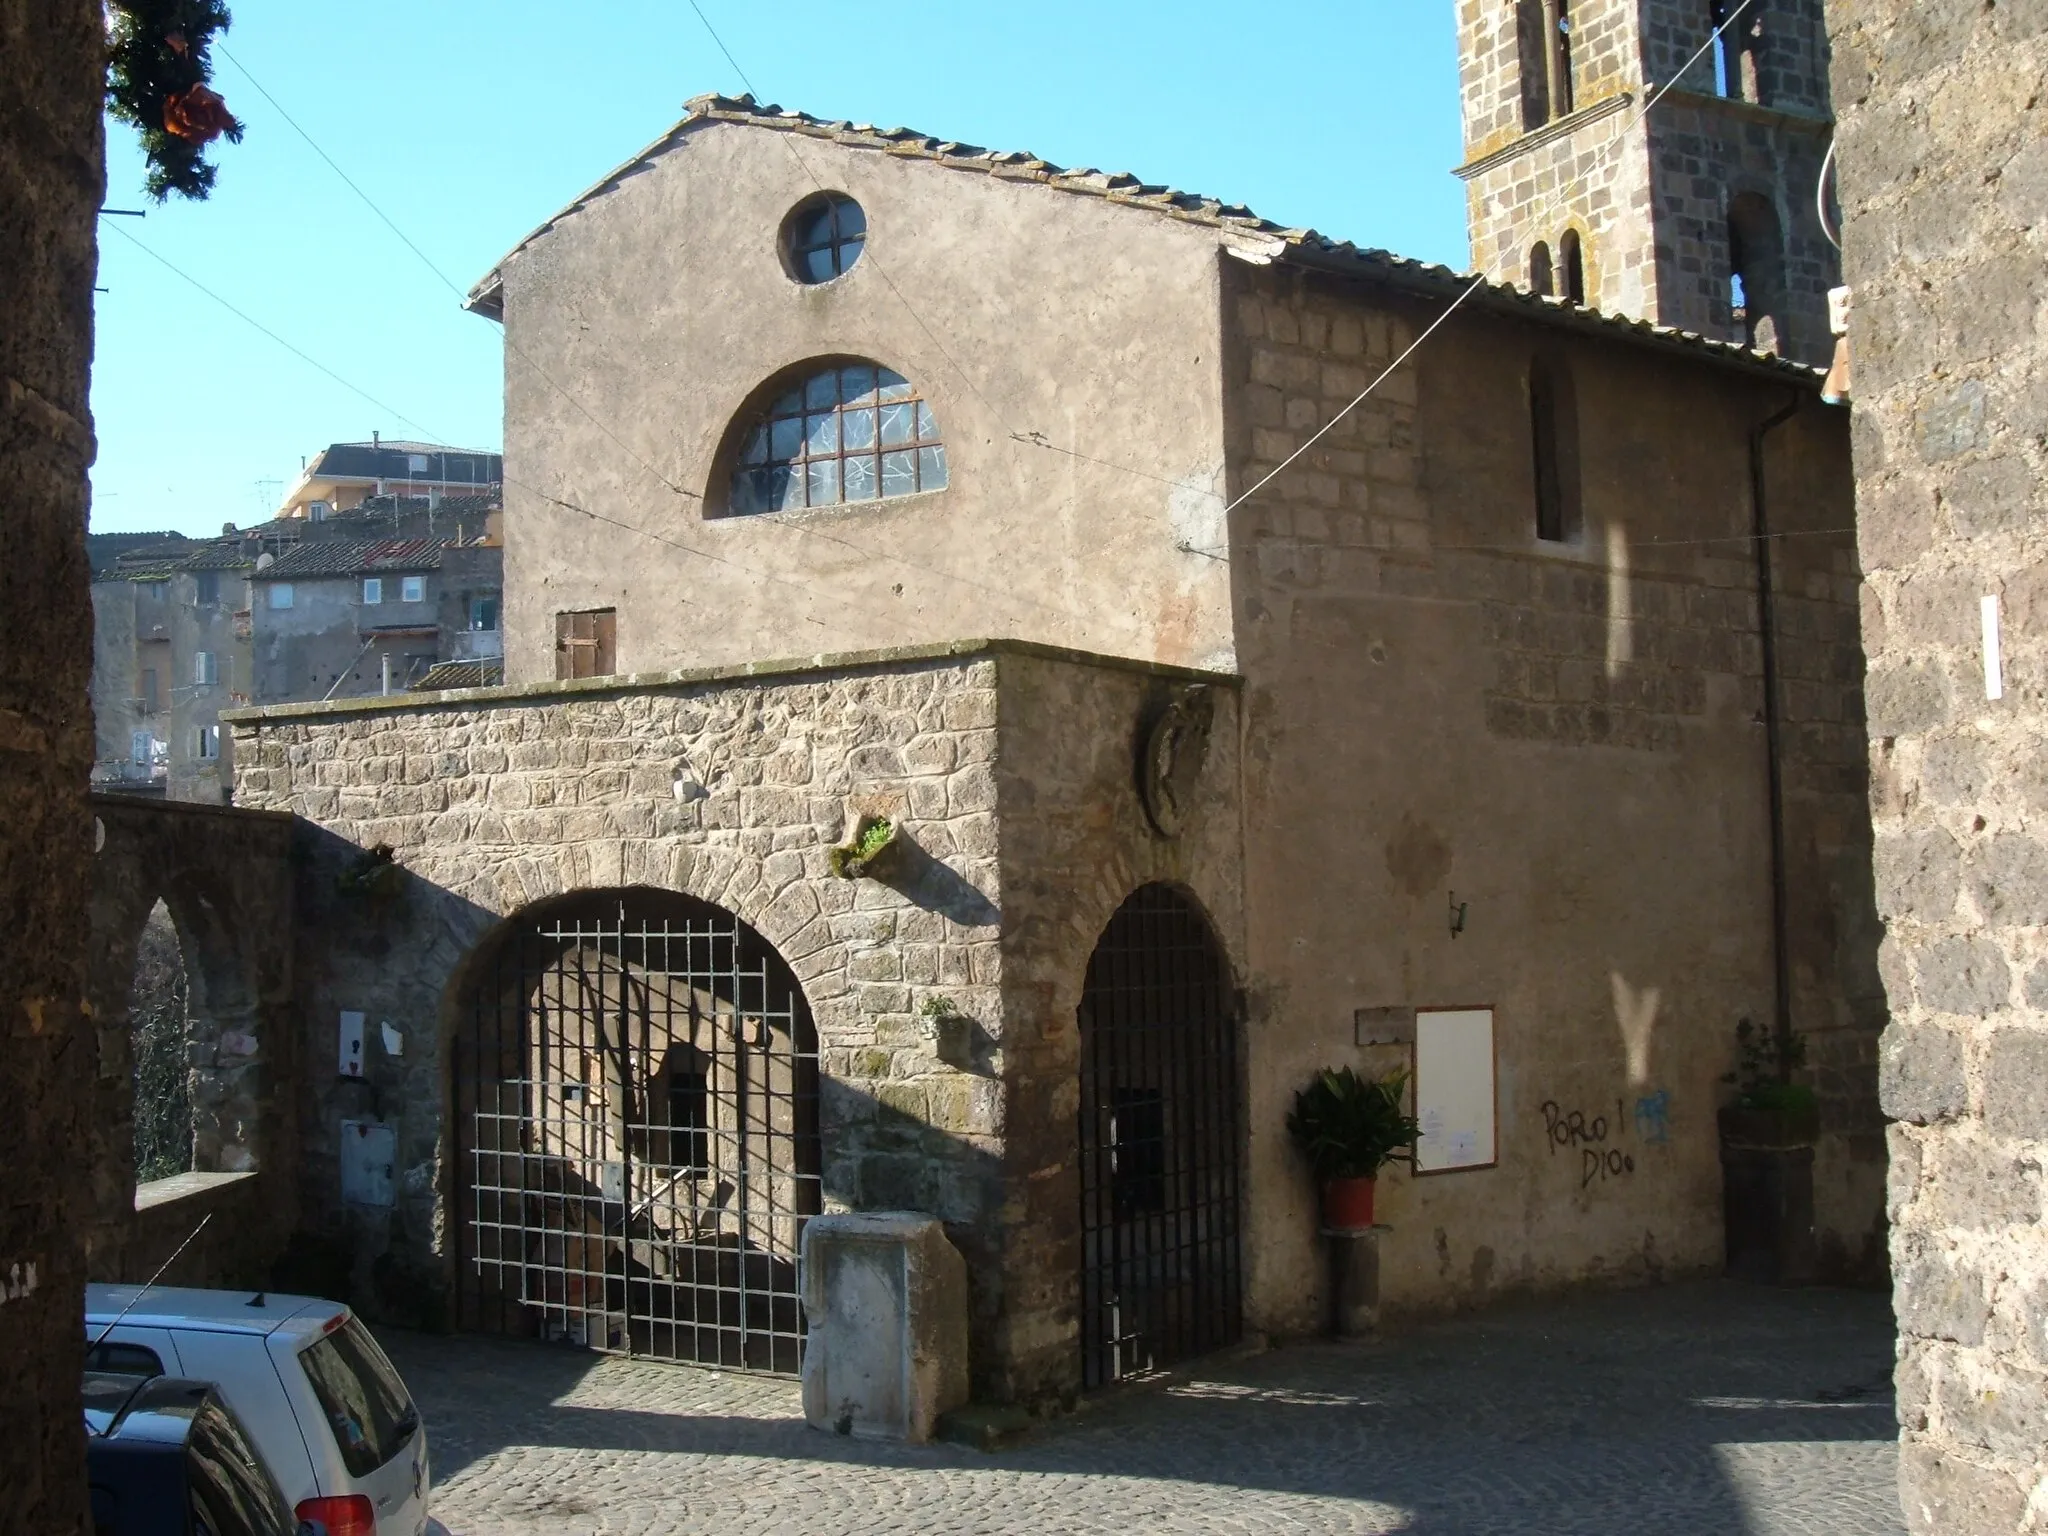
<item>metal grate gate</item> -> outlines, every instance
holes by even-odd
[[[481,964],[470,1019],[453,1049],[459,1144],[458,1319],[461,1326],[569,1340],[602,1350],[777,1373],[799,1371],[805,1333],[795,1273],[801,1227],[820,1207],[816,1045],[812,1022],[796,980],[771,947],[729,913],[686,897],[634,892],[582,899],[515,928]]]
[[[1134,892],[1111,919],[1089,961],[1079,1013],[1081,1059],[1079,1136],[1082,1174],[1082,1337],[1084,1385],[1093,1388],[1226,1345],[1240,1335],[1238,1068],[1234,997],[1225,958],[1201,912],[1165,885],[1147,885]]]

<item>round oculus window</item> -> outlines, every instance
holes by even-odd
[[[790,274],[804,285],[830,282],[850,270],[858,260],[865,242],[866,218],[860,204],[844,194],[828,192],[809,198],[796,206],[785,220],[782,235],[783,255]]]

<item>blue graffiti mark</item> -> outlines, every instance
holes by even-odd
[[[1670,1134],[1669,1121],[1670,1095],[1668,1090],[1660,1090],[1655,1093],[1639,1097],[1636,1101],[1634,1115],[1637,1135],[1646,1144],[1663,1145],[1668,1143]]]

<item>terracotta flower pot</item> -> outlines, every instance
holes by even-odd
[[[1374,1225],[1374,1203],[1376,1179],[1372,1177],[1326,1179],[1322,1187],[1322,1221],[1326,1229],[1343,1231],[1368,1229]]]

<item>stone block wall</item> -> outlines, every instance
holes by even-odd
[[[2042,747],[2044,732],[2043,474],[2048,474],[2048,345],[2043,342],[2043,209],[2048,207],[2048,10],[2036,5],[1923,5],[1904,0],[1835,0],[1830,8],[1848,275],[1855,294],[1856,441],[1878,898],[1888,929],[1881,960],[1892,1016],[1882,1042],[1883,1106],[1891,1117],[1893,1264],[1900,1342],[1901,1493],[1910,1530],[1954,1536],[2036,1530],[2047,1508],[2048,1252],[2041,1167],[2048,1156],[2048,855]],[[2003,650],[2002,698],[1988,697],[1981,612],[1986,597],[1997,600]]]
[[[1838,261],[1819,225],[1814,203],[1830,123],[1825,38],[1818,0],[1750,0],[1763,31],[1754,53],[1755,101],[1724,98],[1718,93],[1713,52],[1696,58],[1712,31],[1704,0],[1623,0],[1571,6],[1575,109],[1570,119],[1524,128],[1515,5],[1467,0],[1459,6],[1470,237],[1473,265],[1513,284],[1529,284],[1531,248],[1544,241],[1556,264],[1560,239],[1569,227],[1583,242],[1587,304],[1721,339],[1744,339],[1731,314],[1728,210],[1731,197],[1749,191],[1765,197],[1781,225],[1786,294],[1777,342],[1783,354],[1823,364],[1832,350],[1824,295],[1837,281]],[[1650,95],[1670,83],[1687,70],[1646,121],[1636,121]]]
[[[134,1146],[134,1065],[129,1007],[141,931],[160,900],[172,916],[188,981],[188,1059],[194,1133],[191,1168],[201,1175],[256,1173],[252,1187],[235,1193],[239,1274],[261,1273],[297,1222],[297,1094],[302,1072],[294,989],[295,839],[291,818],[258,811],[97,794],[91,799],[93,843],[88,996],[95,1026],[94,1117],[90,1155],[92,1214],[80,1223],[94,1280],[143,1279],[171,1249],[140,1238]],[[175,1215],[160,1211],[148,1221],[160,1229]]]
[[[1079,1327],[1082,1201],[1078,1140],[1080,1049],[1077,1012],[1090,959],[1113,913],[1136,888],[1155,881],[1180,888],[1203,910],[1240,983],[1249,981],[1243,941],[1239,737],[1241,722],[1235,681],[1134,664],[1085,668],[1046,655],[1020,654],[1002,658],[999,693],[1003,749],[998,761],[1003,905],[1004,1072],[1009,1099],[1003,1151],[1008,1199],[1001,1215],[1005,1286],[1013,1301],[1004,1356],[1013,1370],[1005,1395],[1029,1401],[1072,1397],[1080,1385]],[[1172,697],[1192,683],[1207,685],[1214,709],[1205,762],[1180,831],[1164,837],[1148,822],[1137,787],[1137,765],[1146,729]],[[1249,1189],[1243,1214],[1255,1211],[1265,1192]]]
[[[1863,811],[1864,755],[1847,423],[1789,375],[1666,356],[1475,312],[1451,323],[1358,410],[1232,514],[1242,675],[1251,1186],[1254,1190],[1253,1316],[1278,1332],[1316,1327],[1322,1301],[1306,1179],[1279,1129],[1289,1095],[1317,1065],[1391,1066],[1353,1044],[1357,1008],[1493,1003],[1500,1037],[1500,1168],[1427,1180],[1389,1177],[1382,1282],[1390,1316],[1474,1304],[1505,1291],[1720,1269],[1721,1183],[1713,1121],[1739,1018],[1768,1019],[1773,988],[1762,661],[1749,480],[1749,432],[1800,390],[1807,403],[1765,446],[1782,719],[1792,1020],[1809,1040],[1809,1078],[1824,1102],[1816,1197],[1830,1276],[1869,1281],[1882,1273],[1882,1144],[1876,1120],[1875,1037],[1882,1023]],[[1353,397],[1372,359],[1390,358],[1435,311],[1383,292],[1279,272],[1244,272],[1233,283],[1236,487],[1250,487]],[[1539,352],[1569,368],[1578,401],[1581,525],[1561,543],[1536,539],[1526,377]],[[1626,1176],[1585,1185],[1546,1140],[1546,1102],[1626,1125]],[[1637,1145],[1634,1105],[1646,1099],[1675,1118]],[[1470,905],[1470,924],[1453,939],[1444,915],[1453,900]]]
[[[444,1288],[454,1253],[448,1042],[464,1015],[463,963],[509,917],[562,893],[642,886],[689,893],[731,911],[770,942],[802,983],[820,1038],[824,1193],[827,1209],[912,1209],[938,1215],[970,1264],[975,1388],[982,1395],[1035,1398],[1072,1389],[1074,1272],[1041,1281],[1026,1254],[1072,1230],[1073,1211],[1046,1230],[1009,1136],[1018,1124],[1054,1126],[1072,1144],[1073,1092],[1026,1071],[1040,1035],[1072,1034],[1072,1004],[1007,987],[1009,955],[1038,955],[1006,908],[1008,880],[1073,881],[1076,867],[1040,868],[1031,844],[1006,852],[1005,831],[1039,814],[1083,814],[1096,837],[1060,855],[1122,873],[1134,833],[1094,825],[1119,771],[1130,799],[1133,717],[1153,669],[999,642],[738,669],[252,711],[238,716],[238,800],[296,813],[318,827],[299,885],[309,948],[300,988],[306,1051],[304,1196],[307,1224],[353,1233],[359,1285],[395,1312],[420,1303],[401,1292]],[[391,1209],[344,1205],[337,1146],[342,1119],[376,1118],[395,1127],[398,1189]],[[889,814],[910,844],[904,867],[885,882],[833,878],[825,856],[858,809]],[[387,844],[408,876],[401,911],[374,912],[337,893],[334,877],[362,848]],[[403,1043],[395,1058],[372,1044],[363,1081],[338,1081],[325,1069],[344,1008],[393,1025]],[[1035,790],[1004,774],[1008,752],[1065,752],[1094,776],[1069,807],[1052,777]],[[942,1057],[926,1014],[941,1004],[969,1022],[966,1053]],[[679,798],[678,778],[709,793]]]

